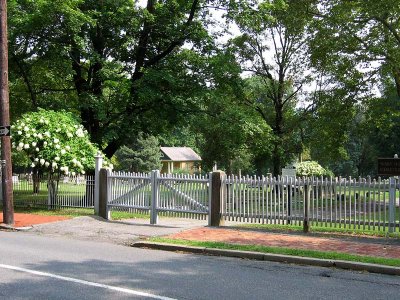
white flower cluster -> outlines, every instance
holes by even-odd
[[[12,146],[16,151],[24,151],[32,161],[31,167],[43,168],[47,170],[57,171],[73,175],[77,173],[85,174],[86,158],[82,156],[79,161],[75,156],[92,152],[82,151],[78,148],[83,147],[83,149],[89,145],[93,147],[87,138],[77,143],[82,138],[87,137],[87,132],[82,125],[69,125],[65,123],[54,129],[50,126],[55,124],[44,117],[40,117],[40,119],[36,119],[37,128],[35,128],[35,118],[25,118],[21,121],[17,121],[13,129],[14,134]],[[71,142],[70,146],[65,144]]]

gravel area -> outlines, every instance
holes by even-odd
[[[69,220],[38,225],[34,225],[27,232],[50,236],[57,236],[70,237],[76,239],[91,240],[121,244],[129,244],[142,238],[167,235],[175,233],[192,228],[201,227],[207,225],[206,221],[172,218],[160,218],[158,225],[150,225],[148,219],[133,219],[117,221],[108,221],[96,216],[85,216],[83,217],[77,217]]]

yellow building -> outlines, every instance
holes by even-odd
[[[165,173],[169,174],[175,172],[173,171],[182,170],[191,174],[200,171],[200,166],[201,158],[195,151],[188,147],[161,147],[161,158],[162,166],[161,173]]]

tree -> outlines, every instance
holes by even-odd
[[[86,172],[94,170],[95,164],[94,157],[99,151],[97,147],[91,143],[87,132],[78,121],[71,113],[63,112],[57,112],[39,109],[37,112],[26,113],[12,125],[13,139],[12,146],[15,151],[24,152],[28,157],[30,161],[36,177],[39,172],[48,174],[48,184],[50,199],[55,200],[57,195],[58,187],[58,183],[61,175],[67,175],[86,174]],[[38,193],[38,187],[37,180],[35,180],[34,193]]]
[[[274,134],[272,158],[274,175],[280,174],[284,161],[284,154],[294,149],[288,149],[286,141],[290,140],[295,130],[304,117],[304,112],[300,113],[296,122],[289,121],[288,115],[294,115],[289,111],[294,109],[304,86],[309,82],[310,78],[306,73],[308,59],[306,43],[307,37],[306,30],[311,19],[308,11],[313,8],[313,1],[277,1],[249,1],[245,4],[234,8],[231,13],[232,18],[239,27],[242,35],[232,40],[232,45],[236,48],[243,70],[256,75],[257,85],[256,89],[260,92],[254,93],[255,89],[251,87],[249,96],[246,100],[250,106],[254,108],[272,129]],[[314,105],[310,105],[302,110],[306,111]]]
[[[314,64],[327,74],[334,75],[340,83],[352,81],[357,82],[359,93],[363,94],[372,92],[375,84],[388,76],[396,87],[396,93],[400,98],[400,6],[398,0],[384,0],[380,1],[366,0],[355,0],[351,1],[341,0],[320,0],[319,10],[315,17],[315,26],[311,29],[316,33],[312,43]]]
[[[140,134],[135,142],[128,146],[123,146],[117,151],[115,155],[117,159],[120,170],[132,172],[151,172],[149,171],[160,169],[161,165],[160,156],[160,147],[158,139],[154,136],[144,137],[143,134]]]
[[[376,174],[376,161],[378,157],[391,157],[398,152],[399,131],[396,125],[399,117],[400,81],[400,11],[399,1],[394,0],[370,1],[353,0],[349,1],[341,0],[325,1],[320,2],[315,14],[310,42],[313,66],[323,75],[327,88],[325,92],[336,96],[336,104],[332,101],[325,112],[331,111],[323,123],[321,117],[319,123],[325,126],[312,125],[314,137],[312,138],[315,142],[320,132],[324,131],[334,138],[328,138],[326,134],[323,140],[332,145],[331,149],[321,149],[322,143],[312,148],[320,153],[313,158],[327,162],[327,158],[331,157],[329,164],[336,174],[358,176]],[[330,156],[335,153],[340,155]]]
[[[212,41],[205,28],[209,21],[207,14],[213,1],[196,0],[186,1],[162,1],[148,0],[145,7],[138,6],[137,1],[117,0],[52,1],[48,0],[34,1],[12,0],[10,4],[11,30],[14,87],[12,92],[18,94],[17,88],[25,87],[24,99],[30,99],[31,107],[35,109],[47,105],[59,105],[69,110],[77,111],[93,142],[97,143],[107,156],[111,157],[119,147],[126,143],[140,132],[152,133],[157,132],[181,120],[181,113],[193,108],[197,101],[195,90],[205,82],[200,82],[196,65],[197,53],[211,55]],[[72,92],[72,101],[66,103],[62,100]],[[58,101],[52,102],[52,98]]]
[[[189,128],[192,133],[191,137],[185,139],[185,144],[188,140],[198,150],[202,158],[202,170],[211,170],[216,162],[218,168],[226,170],[228,174],[242,172],[252,174],[256,171],[261,174],[263,166],[256,163],[256,158],[270,156],[272,135],[271,129],[253,109],[243,103],[245,82],[241,77],[241,69],[235,58],[235,54],[230,47],[219,51],[212,57],[206,60],[203,73],[207,74],[208,86],[202,96],[201,114],[194,114],[189,117]]]

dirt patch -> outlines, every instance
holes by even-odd
[[[14,216],[14,220],[15,222],[14,227],[28,227],[34,225],[48,223],[70,219],[69,217],[61,216],[51,216],[37,215],[31,214],[15,213]],[[3,221],[3,216],[4,215],[0,214],[0,223],[4,222]]]

